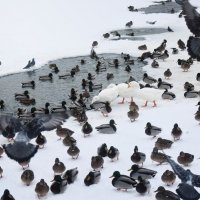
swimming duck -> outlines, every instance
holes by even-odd
[[[149,77],[147,73],[144,73],[143,77],[143,81],[148,84],[152,84],[157,82],[157,80],[150,76]]]
[[[158,172],[150,169],[139,167],[139,165],[135,164],[130,167],[132,168],[127,171],[131,171],[130,173],[130,177],[135,178],[133,179],[138,179],[139,176],[143,178],[141,179],[150,179],[154,177],[155,177],[155,176],[157,173]]]
[[[140,46],[137,48],[140,50],[147,50],[147,46],[145,44]]]
[[[173,171],[167,170],[162,174],[161,179],[167,186],[174,184],[174,183],[176,179],[176,175]]]
[[[4,177],[2,176],[3,172],[3,170],[1,166],[0,167],[0,178]]]
[[[105,106],[101,107],[100,110],[103,115],[103,116],[108,117],[108,112],[109,114],[112,110],[112,109],[109,102],[105,102]]]
[[[58,66],[54,63],[50,64],[49,63],[49,68],[52,69],[53,72],[58,73],[59,71],[59,70]]]
[[[88,73],[87,79],[90,80],[94,80],[95,79],[95,75],[93,75],[90,73]]]
[[[67,136],[71,137],[70,136],[75,132],[67,128],[63,128],[60,124],[58,127],[57,125],[56,134],[61,138],[59,139],[64,138]]]
[[[112,185],[118,189],[116,190],[120,190],[123,189],[127,191],[128,189],[132,189],[136,186],[137,182],[132,178],[128,176],[124,175],[121,175],[119,171],[115,171],[114,173],[113,171],[113,175],[109,178],[115,177],[112,180]]]
[[[35,191],[37,194],[38,198],[46,196],[49,190],[49,186],[47,184],[44,180],[45,179],[41,179],[36,185],[35,187]]]
[[[164,71],[164,75],[165,79],[169,79],[172,75],[172,71],[171,73],[170,69],[166,69],[168,70]]]
[[[0,146],[0,157],[1,159],[3,152],[4,154],[4,150],[3,147]]]
[[[86,186],[90,186],[90,185],[98,183],[100,179],[101,175],[100,171],[96,171],[92,172],[93,171],[89,172],[89,174],[85,177],[84,182]]]
[[[26,87],[34,89],[35,87],[35,81],[29,81],[27,82],[22,82],[21,85],[22,83],[22,88],[28,88]]]
[[[98,90],[102,89],[103,85],[101,84],[95,84],[91,81],[89,81],[89,92],[93,92],[93,90]]]
[[[82,127],[81,131],[83,132],[84,136],[84,137],[90,135],[93,130],[92,126],[87,122],[85,122]]]
[[[156,199],[159,200],[180,200],[180,197],[176,194],[170,191],[165,189],[163,186],[159,186],[157,190],[154,192],[157,192],[155,196]]]
[[[67,185],[67,180],[63,179],[60,175],[55,175],[53,180],[50,182],[53,182],[50,187],[51,192],[55,194],[58,194],[62,192]]]
[[[112,146],[111,146],[109,150],[108,151],[107,156],[112,160],[110,161],[114,161],[114,159],[117,159],[118,161],[119,157],[119,150],[116,148]]]
[[[30,98],[25,98],[27,99],[19,99],[19,103],[20,103],[27,106],[31,105],[35,105],[36,102],[34,98],[28,99]]]
[[[171,132],[171,134],[174,139],[174,141],[179,140],[182,134],[182,130],[181,129],[178,125],[179,124],[175,123],[173,128]]]
[[[163,139],[159,137],[155,143],[155,147],[159,148],[158,149],[158,150],[162,150],[166,149],[171,148],[171,146],[173,143],[171,140]]]
[[[7,189],[5,189],[3,195],[1,196],[1,200],[15,200],[15,198],[11,195],[9,190]]]
[[[158,68],[159,67],[159,63],[155,60],[154,59],[151,65],[153,68]]]
[[[74,183],[75,179],[76,180],[78,173],[78,168],[76,167],[77,168],[73,168],[68,170],[64,173],[62,178],[66,180],[67,180],[68,185],[69,184]]]
[[[184,88],[186,91],[190,91],[194,90],[194,85],[192,83],[186,82],[184,84]]]
[[[163,100],[164,99],[173,100],[175,97],[176,99],[176,95],[172,92],[169,92],[166,88],[162,95]]]
[[[178,163],[183,165],[186,166],[187,166],[192,163],[194,159],[194,155],[190,154],[191,153],[186,153],[182,151],[181,151],[178,157],[177,158]]]
[[[77,159],[79,155],[80,151],[80,149],[74,144],[73,144],[68,148],[67,152],[72,158],[73,159]]]
[[[47,141],[45,136],[40,133],[39,134],[36,139],[35,141],[37,144],[38,146],[39,144],[39,148],[44,148],[44,144],[45,145]]]
[[[193,91],[191,91],[189,90],[185,92],[184,95],[185,98],[195,98],[199,97],[200,93],[200,91],[191,90]]]
[[[161,77],[160,79],[159,77],[157,87],[160,89],[170,89],[174,86],[173,85],[167,82],[162,81]]]
[[[131,69],[130,65],[128,65],[125,67],[125,71],[129,73],[130,71],[131,73]]]
[[[136,146],[135,145],[134,152],[131,156],[131,161],[134,163],[138,164],[142,164],[143,167],[143,164],[146,159],[146,155],[144,153],[140,152],[138,152],[138,147]]]
[[[165,154],[158,152],[158,148],[156,147],[154,147],[150,157],[151,157],[152,160],[159,163],[158,165],[160,165],[165,162],[167,162],[167,159]]]
[[[99,156],[92,156],[91,161],[91,167],[92,167],[94,171],[99,171],[100,168],[103,168],[104,160],[101,156],[97,155]]]
[[[184,42],[183,42],[180,38],[177,43],[179,48],[182,50],[185,50],[186,48],[186,46]]]
[[[127,112],[127,114],[129,118],[131,121],[132,122],[134,122],[139,116],[139,114],[137,110],[135,109],[133,110],[131,110]]]
[[[48,80],[53,80],[53,75],[54,74],[50,73],[47,75],[39,76],[39,80],[45,81]]]
[[[101,132],[99,133],[110,134],[115,133],[117,130],[116,125],[115,127],[116,124],[114,120],[112,118],[109,123],[110,124],[103,124],[99,126],[98,126],[94,128],[98,130],[97,131]]]
[[[57,159],[56,157],[55,162],[52,168],[54,172],[54,176],[56,174],[62,174],[65,170],[66,168],[63,162],[60,161],[58,157]]]
[[[139,181],[136,186],[136,190],[139,194],[143,194],[148,193],[149,194],[151,187],[151,186],[150,182],[146,179],[142,179],[141,175],[140,177],[139,175],[138,180]]]
[[[34,174],[32,170],[26,169],[28,170],[26,170],[22,173],[21,178],[22,182],[26,184],[28,187],[34,179]]]
[[[75,102],[77,99],[77,91],[73,88],[71,88],[70,95],[69,94],[69,99],[73,102]]]
[[[29,96],[29,92],[30,91],[26,90],[21,94],[22,93],[15,93],[15,98],[16,100],[25,99],[29,99],[30,97]]]
[[[108,149],[106,143],[104,143],[99,147],[97,149],[97,154],[102,157],[106,157],[108,154]]]
[[[145,133],[150,136],[156,137],[157,135],[161,133],[162,129],[156,126],[150,124],[152,123],[148,122],[146,125],[145,129]]]
[[[49,114],[50,113],[49,109],[50,103],[46,102],[45,105],[45,107],[43,108],[36,108],[34,111],[35,114]]]
[[[71,146],[72,144],[76,144],[76,140],[72,137],[67,135],[63,140],[63,144],[66,146]]]

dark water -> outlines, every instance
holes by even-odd
[[[160,3],[154,4],[156,5],[151,5],[148,7],[139,9],[139,11],[143,11],[146,13],[144,14],[159,13],[171,13],[171,11],[173,8],[175,13],[176,13],[180,11],[181,10],[181,6],[174,2],[167,2],[163,5]]]
[[[121,36],[121,38],[115,37],[117,38],[113,38],[110,40],[134,40],[132,41],[137,40],[145,40],[145,37],[140,37],[140,36],[156,34],[160,34],[163,33],[168,32],[168,30],[163,28],[129,28],[125,29],[115,30],[110,32],[112,35],[113,31],[115,33],[117,31]],[[134,33],[134,36],[129,36],[129,34],[132,34],[130,33]]]
[[[102,83],[104,88],[111,83],[118,83],[127,81],[130,76],[133,76],[136,80],[140,80],[143,75],[142,67],[144,66],[144,63],[135,61],[135,65],[130,65],[132,70],[130,73],[124,71],[126,65],[123,59],[120,54],[99,54],[100,59],[103,64],[107,69],[107,71],[98,74],[95,72],[97,61],[89,57],[91,56],[85,56],[65,58],[53,61],[50,62],[39,69],[31,71],[4,76],[0,78],[0,99],[3,99],[5,102],[5,111],[14,112],[20,107],[27,107],[20,104],[14,97],[14,93],[22,93],[26,90],[28,90],[31,97],[36,99],[36,107],[44,107],[44,104],[47,102],[58,104],[64,100],[69,103],[69,96],[71,88],[74,87],[80,94],[82,91],[81,83],[83,78],[87,79],[87,74],[90,73],[95,75],[94,83]],[[66,79],[59,79],[58,75],[62,75],[70,72],[71,69],[77,65],[81,66],[80,67],[80,72],[77,72],[74,78],[70,77]],[[21,88],[21,82],[25,82],[34,80],[36,84],[35,89],[29,88]],[[51,71],[53,74],[53,81],[40,81],[38,76],[44,75],[48,75]],[[52,62],[56,64],[60,70],[59,73],[53,73],[49,66]],[[119,60],[120,65],[118,68],[108,65],[116,58]],[[114,73],[114,79],[107,82],[106,75],[108,73]],[[94,92],[90,93],[92,97],[97,94],[99,90],[94,90]],[[83,65],[80,64],[81,59],[85,59],[85,64]],[[132,57],[131,59],[137,60]],[[29,109],[32,105],[28,107]]]

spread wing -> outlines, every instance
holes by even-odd
[[[187,45],[188,49],[187,49],[189,54],[192,58],[197,59],[199,62],[200,60],[200,38],[196,38],[192,36],[190,36],[187,42]]]
[[[200,14],[196,11],[196,7],[192,6],[189,2],[188,0],[184,0],[182,5],[183,11],[185,15],[185,20],[188,27],[191,32],[197,37],[199,37],[200,35]]]

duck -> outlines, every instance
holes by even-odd
[[[143,164],[146,159],[146,155],[144,153],[140,152],[138,152],[138,147],[136,146],[135,145],[134,152],[131,156],[131,161],[136,164],[141,164],[143,167]]]
[[[97,155],[102,156],[100,157],[104,157],[108,156],[108,149],[106,143],[103,143],[102,145],[97,148]]]
[[[24,88],[30,88],[34,89],[35,87],[35,81],[29,81],[27,82],[22,82],[21,84],[23,89]]]
[[[134,122],[139,116],[139,114],[137,110],[135,109],[133,110],[131,110],[127,112],[128,118],[132,121],[130,122]]]
[[[60,175],[55,175],[53,180],[50,182],[53,182],[50,187],[51,192],[55,194],[59,194],[64,190],[67,185],[67,180],[63,179]]]
[[[129,106],[129,110],[132,111],[137,110],[135,111],[139,111],[139,106],[133,101],[132,101]]]
[[[131,69],[130,65],[128,65],[125,67],[125,71],[129,73],[130,71],[131,73]]]
[[[90,185],[98,183],[100,179],[101,175],[100,171],[93,171],[95,172],[90,171],[86,176],[84,180],[84,182],[86,186],[90,186]]]
[[[72,158],[73,159],[77,159],[79,155],[80,151],[80,149],[75,145],[77,144],[73,144],[68,148],[67,152]]]
[[[22,182],[26,184],[28,187],[34,179],[34,172],[32,170],[28,169],[26,170],[22,173],[21,178]]]
[[[110,124],[103,124],[94,128],[98,131],[100,132],[98,133],[110,134],[115,133],[117,130],[116,125],[115,127],[116,124],[114,120],[112,118],[109,123]]]
[[[136,180],[126,175],[121,175],[119,171],[114,171],[112,176],[109,178],[113,178],[112,181],[112,185],[118,189],[116,190],[120,190],[123,189],[127,191],[129,189],[134,189],[132,188],[136,187],[137,182],[135,181]]]
[[[178,46],[181,50],[185,50],[186,48],[186,46],[184,42],[180,39],[177,41]]]
[[[195,114],[195,120],[199,122],[200,124],[200,106],[198,110]]]
[[[2,148],[0,145],[0,158],[1,158],[4,152],[3,146]]]
[[[163,186],[159,186],[155,192],[156,192],[155,198],[157,199],[155,200],[180,200],[179,194],[178,196],[177,194],[172,192],[173,191],[166,190]]]
[[[164,39],[160,46],[155,49],[154,48],[154,52],[158,52],[161,53],[165,50],[167,41],[168,40]]]
[[[2,173],[3,175],[3,170],[1,166],[0,167],[0,178],[4,177],[3,176]]]
[[[74,183],[74,182],[76,179],[79,172],[78,173],[78,168],[76,167],[71,169],[70,169],[65,172],[62,177],[63,179],[67,180],[67,183],[70,184]]]
[[[143,78],[142,80],[144,80],[142,81],[148,84],[152,84],[157,82],[157,80],[150,76],[149,77],[147,73],[144,73]]]
[[[176,98],[176,96],[173,92],[169,92],[166,88],[162,95],[162,97],[161,95],[162,99],[165,99],[172,100]]]
[[[35,191],[37,194],[38,198],[40,198],[46,196],[49,191],[49,187],[48,184],[43,180],[45,179],[41,179],[36,185],[35,187]]]
[[[108,158],[110,158],[112,162],[113,161],[116,159],[117,161],[119,158],[119,150],[113,146],[111,146],[107,153]]]
[[[54,63],[50,64],[49,63],[49,68],[52,69],[53,72],[58,73],[59,71],[59,70],[58,66]]]
[[[109,33],[105,33],[104,35],[103,33],[103,37],[107,39],[108,37],[109,39],[110,35]]]
[[[159,77],[157,87],[160,89],[169,89],[173,88],[173,85],[167,82],[162,81],[161,77],[160,79]]]
[[[125,26],[129,28],[134,24],[132,23],[134,22],[130,21],[128,22],[127,22]]]
[[[167,170],[162,174],[161,179],[167,186],[173,185],[176,179],[176,175],[173,171]]]
[[[109,102],[105,102],[105,106],[101,107],[100,110],[104,117],[108,117],[108,115],[112,110],[112,109]]]
[[[157,135],[161,133],[162,129],[156,126],[150,124],[152,123],[148,122],[146,125],[145,129],[145,133],[150,136],[156,137]]]
[[[182,151],[181,151],[178,157],[177,158],[178,163],[183,165],[186,166],[190,165],[193,161],[194,159],[194,155],[190,154],[191,153],[186,153]]]
[[[31,105],[35,105],[36,104],[36,100],[33,98],[30,99],[28,98],[24,99],[20,99],[19,102],[20,103],[27,106]]]
[[[157,164],[160,165],[163,163],[167,162],[167,156],[164,154],[160,152],[158,152],[158,148],[156,147],[154,147],[150,157],[152,157],[150,158],[154,161],[159,163]]]
[[[99,171],[99,169],[103,168],[104,161],[103,157],[102,157],[98,155],[99,156],[92,156],[91,161],[91,167],[92,167],[94,171]]]
[[[178,55],[179,51],[177,48],[171,48],[172,50],[172,54],[176,55],[177,53]]]
[[[139,48],[137,49],[142,50],[147,50],[147,45],[145,44],[137,47]]]
[[[55,162],[52,168],[54,172],[54,175],[58,174],[62,174],[65,170],[66,168],[63,162],[60,161],[58,157],[57,159],[56,157]]]
[[[130,169],[127,171],[131,171],[130,173],[130,177],[135,178],[133,179],[138,179],[139,176],[143,178],[141,179],[150,179],[154,177],[155,177],[155,176],[157,173],[157,171],[141,167],[137,164],[133,164],[135,165],[132,165]]]
[[[23,161],[18,161],[19,165],[21,165],[23,170],[27,169],[28,167],[29,169],[30,159],[27,160]]]
[[[167,30],[169,31],[167,32],[175,32],[172,30],[173,29],[168,26]],[[172,8],[170,12],[173,13],[174,13],[174,9]]]
[[[11,195],[9,190],[7,189],[5,189],[3,195],[1,196],[1,200],[15,200],[15,198]]]
[[[152,68],[158,68],[159,67],[159,63],[155,60],[153,60],[152,65],[151,63]]]
[[[185,98],[195,98],[199,97],[200,93],[200,91],[191,90],[193,91],[191,91],[189,90],[185,92],[184,95]]]
[[[30,97],[29,96],[29,92],[30,91],[26,90],[22,93],[15,93],[15,100],[25,99],[29,99]]]
[[[173,128],[171,132],[172,138],[173,136],[174,141],[180,140],[181,134],[182,136],[182,131],[180,127],[179,127],[177,123],[175,123]]]
[[[62,141],[65,146],[71,146],[72,144],[76,144],[76,140],[72,137],[67,135],[63,140],[64,141]]]
[[[87,123],[88,118],[86,114],[86,111],[83,109],[79,111],[80,112],[76,114],[78,114],[76,118],[76,120],[81,124],[79,125],[85,124],[86,121]]]
[[[148,193],[149,194],[151,187],[151,185],[148,179],[142,179],[142,178],[140,175],[138,178],[138,182],[136,186],[136,190],[138,193],[144,195],[142,194]]]
[[[95,75],[93,75],[90,73],[88,73],[87,79],[90,80],[94,80],[95,79]]]
[[[107,73],[106,78],[108,80],[112,80],[114,77],[113,73]]]
[[[196,78],[197,81],[200,81],[200,73],[197,73]]]
[[[64,138],[67,136],[69,136],[69,138],[72,134],[73,136],[74,131],[70,130],[72,129],[64,128],[60,125],[58,127],[57,125],[56,131],[56,135],[60,137],[59,139]]]
[[[187,91],[193,91],[194,89],[194,85],[192,83],[186,82],[184,84],[184,90]]]
[[[169,68],[165,71],[164,70],[164,75],[165,79],[169,79],[172,75],[172,73]]]
[[[159,148],[158,149],[158,150],[162,150],[171,148],[171,146],[173,143],[171,140],[163,139],[159,137],[155,143],[155,147]]]
[[[182,70],[183,68],[183,72],[184,72],[188,71],[191,66],[191,63],[187,61],[179,59],[178,60],[178,64],[181,65]]]
[[[103,85],[101,84],[95,84],[91,81],[89,81],[89,92],[93,92],[93,90],[98,90],[102,89]]]
[[[54,74],[50,73],[47,75],[39,76],[39,80],[44,81],[49,80],[53,80],[53,75]]]
[[[92,101],[94,102],[90,104],[90,108],[95,110],[95,111],[99,110],[103,107],[105,107],[106,102],[110,103],[107,101],[105,102],[101,101],[97,101],[99,100],[95,101]],[[94,97],[93,99],[95,99]],[[97,96],[96,95],[96,97],[97,97]]]
[[[35,142],[38,143],[36,144],[40,146],[38,147],[42,149],[43,147],[44,149],[44,145],[45,145],[47,141],[45,136],[40,133],[39,134],[36,139]]]
[[[83,125],[81,131],[83,132],[84,136],[85,138],[85,136],[89,136],[92,132],[93,131],[93,127],[90,125],[92,124],[90,124],[86,121]]]
[[[0,100],[0,108],[2,111],[5,107],[5,103],[4,100]]]

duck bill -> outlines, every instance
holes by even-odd
[[[113,175],[108,178],[113,178],[114,176]]]
[[[129,169],[126,171],[131,171],[133,169]]]

